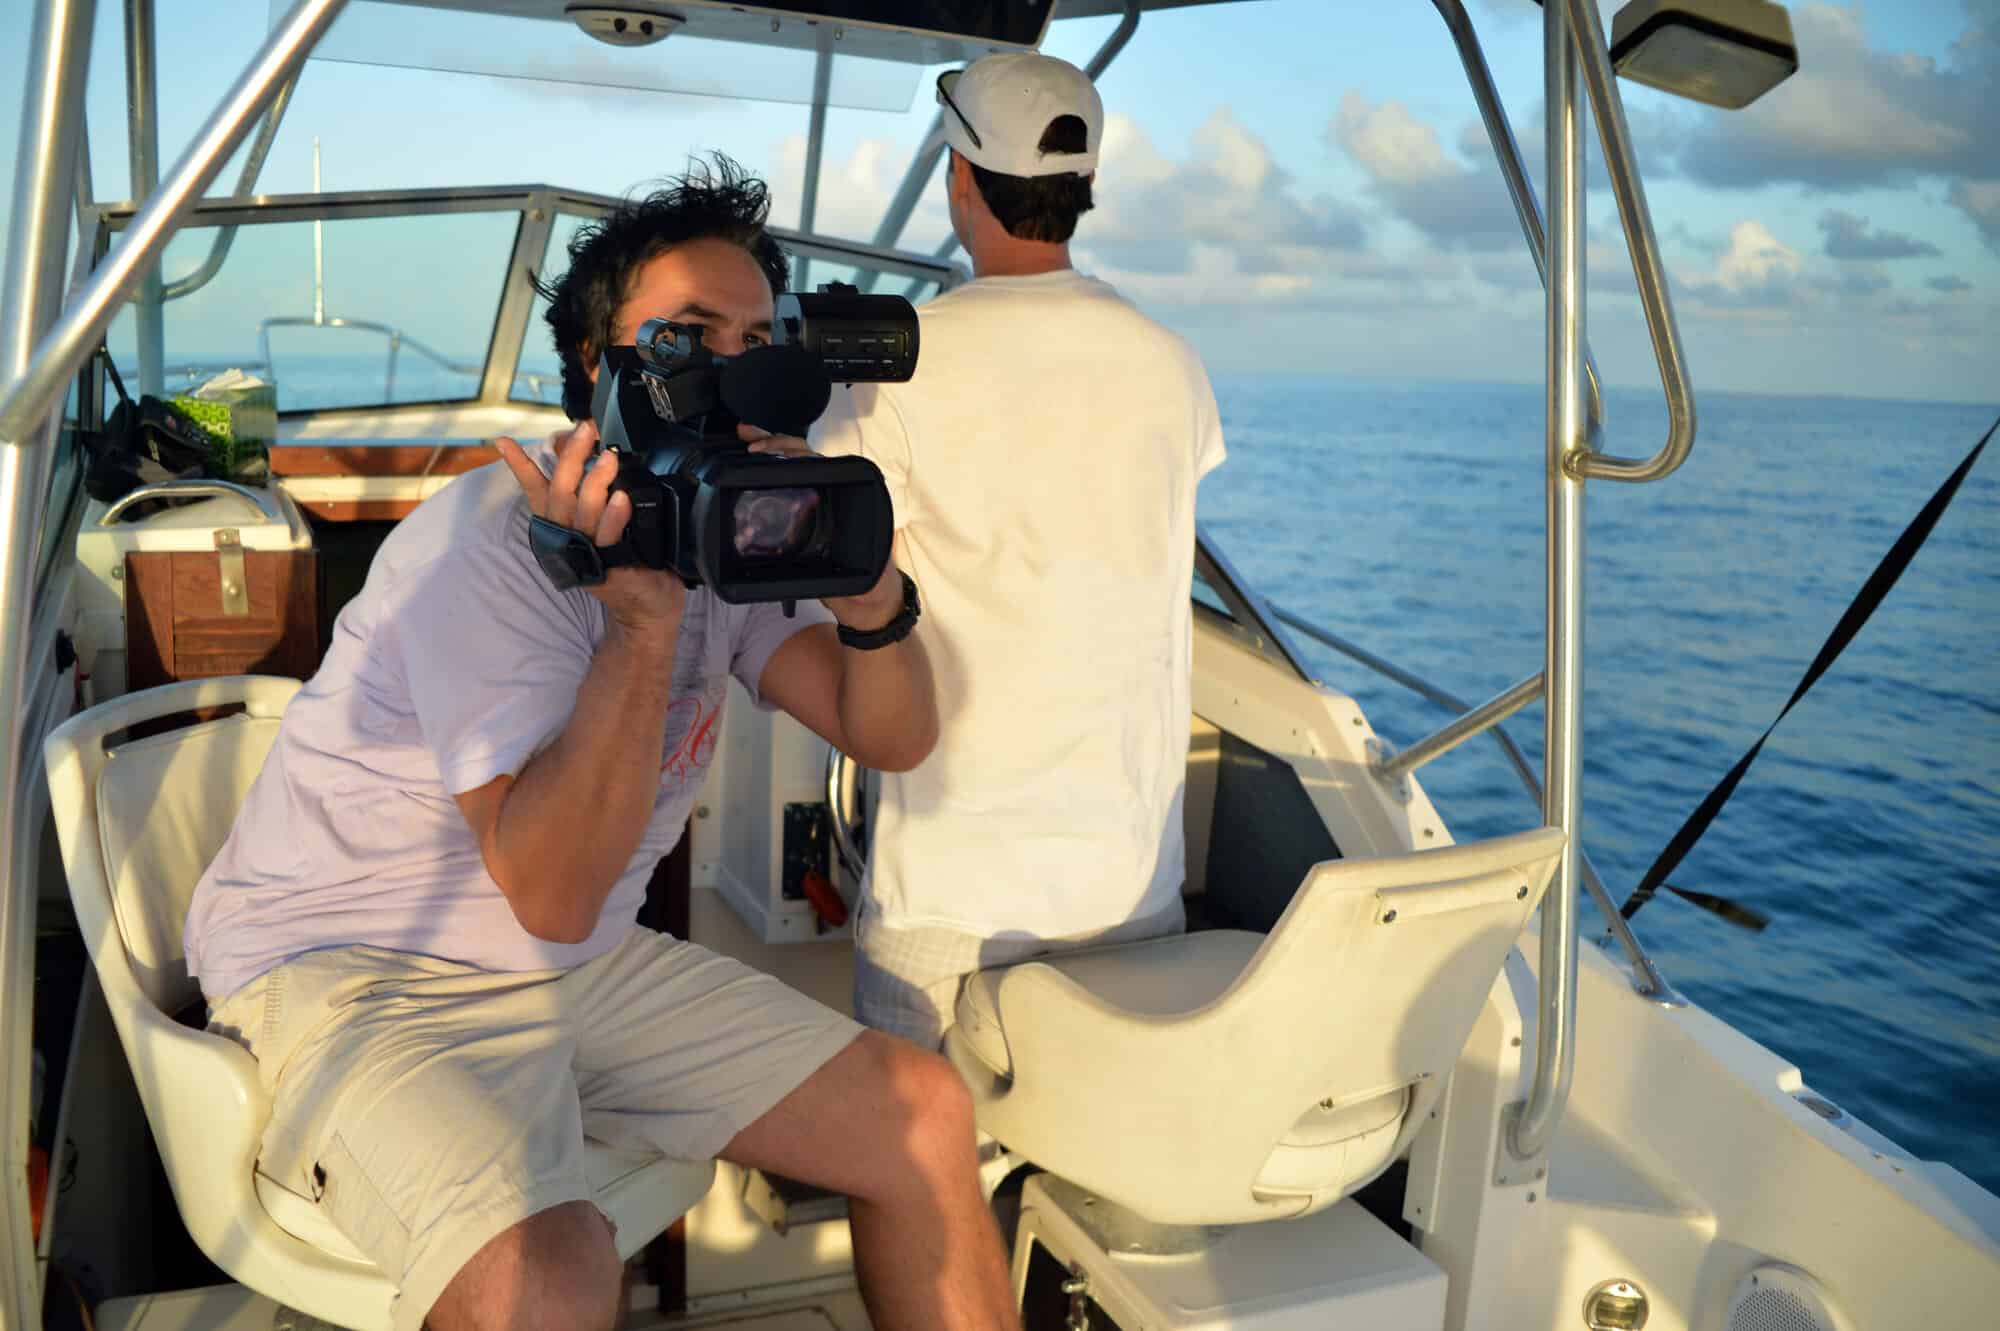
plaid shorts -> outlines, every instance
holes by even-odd
[[[939,927],[894,928],[881,924],[874,911],[864,902],[856,925],[854,1017],[868,1027],[904,1037],[928,1049],[937,1049],[955,1018],[955,1006],[964,977],[976,971],[1015,964],[1040,956],[1179,933],[1185,930],[1185,911],[1178,896],[1166,909],[1104,930],[1056,939],[1020,938],[996,939]]]

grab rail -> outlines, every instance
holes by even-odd
[[[1579,875],[1590,896],[1606,917],[1608,935],[1616,939],[1635,972],[1632,982],[1636,993],[1667,1007],[1686,1006],[1686,1000],[1667,982],[1618,910],[1589,856],[1578,846]],[[1272,607],[1277,620],[1443,708],[1462,714],[1472,709],[1464,700],[1432,683],[1281,607]],[[1504,728],[1496,725],[1488,731],[1516,772],[1527,794],[1539,810],[1542,802],[1542,787],[1524,753]]]
[[[1461,0],[1433,0],[1454,41],[1496,159],[1540,279],[1547,284],[1546,249],[1543,219],[1533,186],[1469,15]],[[1600,377],[1593,357],[1586,345],[1585,356],[1587,409],[1593,440],[1601,430],[1605,416]]]
[[[1459,715],[1431,735],[1393,755],[1385,754],[1372,764],[1375,777],[1398,788],[1406,777],[1417,768],[1442,756],[1542,698],[1545,692],[1545,674],[1539,672],[1478,707],[1461,710]]]
[[[147,501],[202,497],[229,498],[248,504],[260,518],[271,521],[281,520],[282,515],[268,499],[251,488],[231,482],[218,480],[187,479],[165,481],[141,486],[118,498],[97,521],[100,527],[111,527],[128,508]]]
[[[836,747],[829,746],[826,776],[826,796],[834,848],[838,858],[857,883],[866,867],[867,851],[859,845],[858,823],[859,788],[863,770],[857,762]]]
[[[337,317],[273,316],[262,320],[259,325],[259,345],[263,363],[276,369],[270,350],[269,333],[272,328],[314,327],[348,329],[382,334],[388,341],[383,398],[385,403],[392,401],[400,350],[405,345],[444,370],[477,380],[483,371],[483,366],[458,363],[397,327],[372,320]]]
[[[1652,219],[1636,163],[1622,99],[1617,89],[1599,13],[1591,0],[1567,0],[1582,79],[1593,111],[1613,193],[1617,203],[1669,413],[1668,439],[1651,459],[1631,459],[1579,448],[1566,459],[1567,470],[1578,476],[1639,484],[1661,479],[1678,469],[1690,454],[1696,432],[1695,406]]]
[[[278,90],[247,153],[232,196],[247,197],[254,188],[298,81],[296,72]],[[235,224],[219,229],[202,264],[185,276],[163,286],[159,296],[162,302],[183,298],[205,287],[220,271],[232,248],[238,229]]]
[[[1580,69],[1596,120],[1668,406],[1668,440],[1651,459],[1639,460],[1594,451],[1605,417],[1599,371],[1587,346],[1584,354],[1589,433],[1594,447],[1576,452],[1565,465],[1574,475],[1632,483],[1659,480],[1678,468],[1690,454],[1696,433],[1696,411],[1669,291],[1624,112],[1608,60],[1601,20],[1585,0],[1564,0],[1571,5],[1584,54]],[[1539,275],[1546,282],[1546,245],[1542,215],[1531,182],[1463,0],[1433,0],[1455,44]]]

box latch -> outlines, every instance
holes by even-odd
[[[222,610],[225,616],[248,617],[250,610],[244,554],[239,531],[230,527],[214,531],[214,541],[219,563],[219,582]]]

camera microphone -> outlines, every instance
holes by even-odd
[[[793,344],[754,347],[724,363],[718,378],[718,395],[722,406],[742,421],[774,433],[802,438],[830,402],[831,384],[819,358],[804,347]]]

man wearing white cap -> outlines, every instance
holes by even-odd
[[[992,55],[939,79],[952,226],[971,259],[976,279],[921,307],[920,369],[909,384],[859,385],[837,399],[812,436],[820,452],[865,455],[883,469],[895,506],[900,563],[925,591],[924,635],[937,675],[940,742],[915,770],[884,776],[857,936],[856,1016],[935,1048],[949,1024],[964,975],[1050,951],[1176,932],[1184,927],[1182,803],[1190,725],[1191,585],[1196,483],[1225,456],[1215,398],[1197,355],[1181,337],[1140,313],[1105,283],[1073,270],[1067,245],[1091,195],[1104,119],[1098,91],[1076,66],[1037,53]]]

